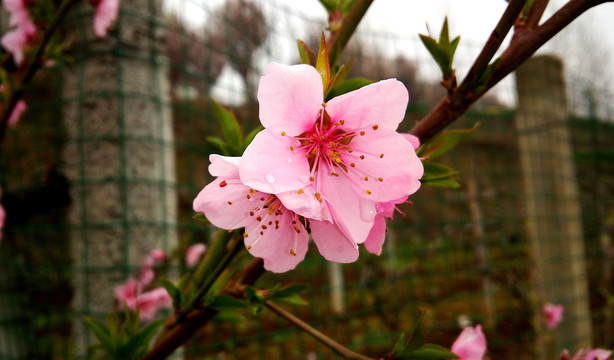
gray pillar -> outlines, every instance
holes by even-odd
[[[542,324],[541,306],[545,302],[559,303],[565,305],[564,320],[557,330],[548,336],[554,336],[558,354],[563,347],[569,349],[572,353],[581,348],[589,348],[591,344],[591,320],[580,204],[567,121],[567,106],[562,61],[550,56],[540,56],[529,60],[517,70],[518,106],[516,120],[519,137],[519,144],[524,181],[527,219],[526,223],[534,263],[533,280],[534,290],[537,296],[536,323]],[[539,333],[542,339],[549,332],[541,326]],[[545,346],[537,345],[539,350],[545,353]],[[548,354],[542,353],[541,358],[545,358]]]
[[[93,35],[91,17],[80,12],[68,27],[74,29],[74,46],[70,49],[76,63],[65,70],[63,95],[65,103],[63,116],[68,136],[64,157],[65,173],[71,181],[72,203],[69,216],[71,243],[71,255],[74,267],[72,307],[76,317],[73,326],[77,355],[83,355],[88,344],[94,340],[82,321],[82,315],[99,316],[111,310],[114,302],[113,289],[134,272],[148,252],[155,248],[170,250],[176,243],[176,202],[173,140],[167,71],[161,49],[162,39],[161,28],[155,25],[160,21],[161,5],[158,0],[132,0],[121,2],[120,14],[107,39],[98,39]]]

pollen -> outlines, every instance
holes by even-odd
[[[384,156],[384,154],[382,153],[378,156],[381,158],[385,157]]]
[[[343,161],[338,157],[336,157],[335,160],[336,163],[340,163]]]
[[[331,175],[336,176],[338,177],[339,175],[340,174],[336,172],[332,172]]]
[[[295,150],[294,146],[290,146],[290,151],[294,151]]]
[[[314,195],[319,202],[322,202],[322,198],[320,193],[316,192]]]
[[[350,163],[351,168],[352,167],[355,167],[355,163]]]
[[[252,247],[249,245],[247,246],[247,250],[251,250]]]
[[[366,134],[365,131],[361,131],[359,134],[362,136],[364,136]]]
[[[294,225],[294,228],[296,232],[300,234],[300,228],[296,225]]]
[[[249,214],[251,215],[249,216],[254,216],[254,212],[252,211],[251,210]]]
[[[341,120],[339,121],[340,125],[344,125],[345,121],[346,120]]]
[[[261,225],[261,227],[264,231],[265,230],[268,228],[266,225]]]
[[[281,134],[282,136],[286,136],[286,132],[284,131],[282,131]]]
[[[245,197],[248,199],[252,198],[251,197],[249,194]]]
[[[292,249],[290,249],[290,253],[292,256],[296,256],[296,254],[294,250]]]
[[[370,195],[372,194],[372,191],[369,189],[367,189],[366,192],[369,196]]]
[[[304,190],[303,189],[299,189],[297,192],[297,194],[303,194],[304,192]]]
[[[378,180],[379,182],[383,182],[384,179],[381,177],[379,177]]]
[[[229,204],[227,205],[232,205],[232,202],[230,201],[226,202]]]
[[[377,124],[373,126],[372,127],[373,130],[377,130],[378,129],[378,125]]]
[[[309,180],[313,182],[314,180],[315,182],[315,178],[312,176],[310,176]]]
[[[364,160],[365,156],[364,155],[360,155],[360,159],[363,160]]]
[[[367,181],[369,180],[367,175],[366,177],[365,175],[364,180]]]
[[[261,221],[262,219],[261,215],[260,217],[259,215],[256,219],[257,221]]]
[[[248,236],[248,233],[244,233],[243,236],[245,238],[249,237]]]
[[[220,188],[221,187],[223,187],[227,186],[227,182],[225,180],[219,183]]]

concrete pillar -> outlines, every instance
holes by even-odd
[[[591,348],[591,320],[580,204],[567,119],[567,105],[562,62],[556,58],[549,56],[539,56],[529,60],[517,70],[518,104],[516,119],[521,162],[525,187],[526,213],[526,224],[534,263],[533,276],[533,290],[537,296],[536,323],[540,324],[539,338],[554,337],[557,355],[564,347],[574,352],[581,348]],[[550,332],[543,327],[541,307],[546,301],[565,305],[564,320],[556,331]],[[546,359],[545,346],[538,344],[541,359]]]
[[[161,15],[161,3],[157,0],[132,0],[121,2],[120,14],[107,39],[97,39],[92,32],[92,10],[82,7],[67,25],[74,37],[70,52],[76,62],[65,70],[63,94],[65,101],[63,112],[67,135],[67,142],[64,155],[65,173],[71,182],[72,203],[69,216],[74,292],[72,306],[75,317],[73,330],[77,355],[83,355],[88,345],[94,340],[82,321],[82,315],[99,316],[111,310],[114,303],[113,288],[124,281],[137,268],[149,251],[155,248],[170,250],[177,243],[175,175],[169,85],[162,47],[162,28],[157,25]]]

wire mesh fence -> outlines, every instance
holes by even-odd
[[[211,179],[207,171],[209,153],[219,151],[205,139],[221,134],[208,97],[230,106],[248,132],[258,125],[257,83],[267,62],[296,63],[295,39],[316,43],[324,23],[276,1],[246,2],[235,0],[220,2],[181,0],[162,5],[156,0],[123,1],[118,21],[108,40],[96,42],[91,34],[88,9],[80,9],[65,25],[72,38],[73,65],[44,69],[26,100],[31,106],[17,128],[9,132],[0,155],[2,202],[8,216],[0,251],[0,359],[84,357],[93,337],[83,328],[82,315],[100,316],[114,307],[113,288],[137,270],[145,254],[154,247],[169,251],[207,240],[212,229],[193,220],[192,199]],[[412,198],[413,205],[402,205],[390,227],[382,256],[364,253],[356,263],[341,266],[342,282],[332,280],[330,269],[313,245],[304,261],[291,273],[265,276],[258,285],[291,282],[310,284],[305,296],[310,305],[289,307],[303,319],[357,351],[377,357],[389,351],[399,333],[412,325],[421,310],[426,313],[425,324],[429,339],[450,346],[462,326],[481,323],[485,327],[490,354],[499,359],[537,358],[544,345],[539,323],[540,307],[549,300],[535,291],[535,256],[527,230],[527,203],[515,109],[516,90],[510,79],[481,101],[454,126],[465,129],[480,124],[475,134],[441,161],[459,170],[460,190],[424,187]],[[579,199],[585,251],[593,345],[612,347],[612,243],[614,239],[612,144],[611,98],[585,84],[570,83],[568,89],[583,88],[584,100],[571,103],[577,111],[562,122],[569,127]],[[351,75],[377,79],[396,77],[410,89],[410,104],[400,131],[406,131],[445,93],[436,80],[437,68],[415,36],[402,36],[361,29],[347,51],[352,55]],[[182,351],[188,359],[332,358],[332,352],[266,310],[241,322],[216,323],[202,330]],[[480,48],[461,42],[465,54],[457,59],[461,73]],[[561,287],[587,280],[567,278],[564,271],[556,281]],[[553,208],[548,217],[565,222],[565,209]],[[553,154],[537,153],[530,156],[547,158]],[[551,195],[537,192],[536,199]]]

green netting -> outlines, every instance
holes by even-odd
[[[210,95],[232,108],[247,132],[258,125],[256,85],[268,61],[292,63],[299,59],[293,46],[297,37],[314,43],[325,24],[276,1],[218,4],[180,0],[163,7],[155,0],[124,1],[117,24],[106,41],[96,40],[91,33],[91,10],[81,7],[66,23],[65,30],[75,39],[68,53],[76,59],[73,65],[47,69],[37,76],[35,91],[28,93],[29,110],[16,129],[9,132],[0,157],[0,183],[8,216],[0,251],[0,359],[46,359],[83,357],[92,337],[82,326],[81,315],[99,316],[113,308],[113,288],[135,272],[146,253],[156,246],[166,251],[208,238],[213,229],[192,220],[192,199],[208,181],[208,154],[218,151],[205,138],[221,135],[208,99]],[[481,124],[477,133],[441,161],[459,170],[460,189],[423,188],[412,198],[413,206],[403,205],[391,224],[382,256],[362,253],[358,262],[342,266],[343,287],[332,285],[327,264],[312,245],[305,261],[289,274],[263,276],[260,287],[292,281],[311,285],[305,296],[311,305],[289,308],[314,326],[357,351],[378,357],[389,351],[399,333],[410,327],[420,311],[425,311],[428,340],[449,346],[465,324],[484,324],[490,352],[497,359],[536,358],[544,344],[539,343],[536,319],[544,300],[531,289],[534,262],[526,229],[527,211],[513,101],[515,90],[509,80],[455,124],[459,129]],[[612,244],[614,237],[612,142],[614,113],[606,97],[582,83],[569,83],[570,89],[582,88],[588,107],[574,103],[566,124],[570,128],[581,208],[594,346],[612,347]],[[413,34],[403,37],[362,28],[348,50],[354,55],[352,75],[377,79],[396,77],[407,85],[411,99],[401,131],[406,131],[444,94],[436,80],[437,69]],[[265,310],[259,317],[236,323],[212,323],[182,349],[188,359],[254,359],[333,358],[332,352]],[[457,67],[465,70],[479,47],[461,42]],[[564,222],[568,213],[554,207],[548,218]],[[561,275],[556,284],[567,286],[578,281]],[[332,296],[343,296],[341,309],[332,305]],[[191,19],[205,19],[204,26],[184,21],[187,13]],[[555,196],[551,192],[533,195],[537,198]],[[551,153],[532,154],[546,159]]]

